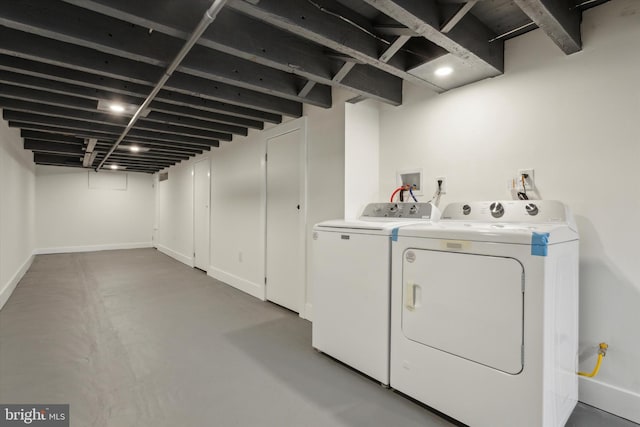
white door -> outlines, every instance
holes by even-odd
[[[404,253],[403,268],[403,291],[402,332],[408,339],[465,359],[511,374],[518,374],[522,369],[523,321],[523,267],[516,259],[499,257],[416,249],[409,249]]]
[[[304,194],[301,156],[304,133],[302,129],[298,128],[287,133],[267,139],[266,186],[266,298],[300,314],[305,287],[304,274],[304,239],[302,205]]]
[[[210,230],[209,232],[210,192],[210,171],[209,160],[205,159],[194,164],[194,266],[202,270],[207,271],[209,264],[209,242]]]

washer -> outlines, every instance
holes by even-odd
[[[314,226],[312,245],[311,272],[313,308],[312,343],[314,348],[331,356],[375,379],[384,385],[389,385],[389,372],[391,241],[401,226],[433,220],[439,218],[439,210],[429,203],[373,203],[366,206],[359,220],[336,220],[323,222]]]
[[[578,232],[572,215],[565,205],[556,201],[505,201],[449,204],[443,212],[441,221],[426,226],[414,225],[401,228],[392,249],[391,387],[466,424],[475,427],[526,426],[564,426],[577,402],[578,322]]]

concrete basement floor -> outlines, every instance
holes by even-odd
[[[311,348],[311,324],[285,309],[257,300],[151,249],[38,256],[6,305],[0,312],[0,403],[71,403],[71,427],[112,427],[295,426],[323,427],[338,426],[447,426],[456,425],[397,393],[392,392]],[[579,403],[567,426],[575,427],[627,427],[635,424]]]

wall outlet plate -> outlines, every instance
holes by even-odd
[[[438,182],[441,181],[440,188],[440,194],[446,194],[447,190],[447,181],[446,177],[442,176],[435,178],[435,183],[434,181],[436,192],[438,189]]]

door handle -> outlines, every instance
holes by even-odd
[[[416,290],[418,287],[417,285],[411,282],[407,282],[405,286],[405,307],[410,311],[414,311],[416,307]]]

